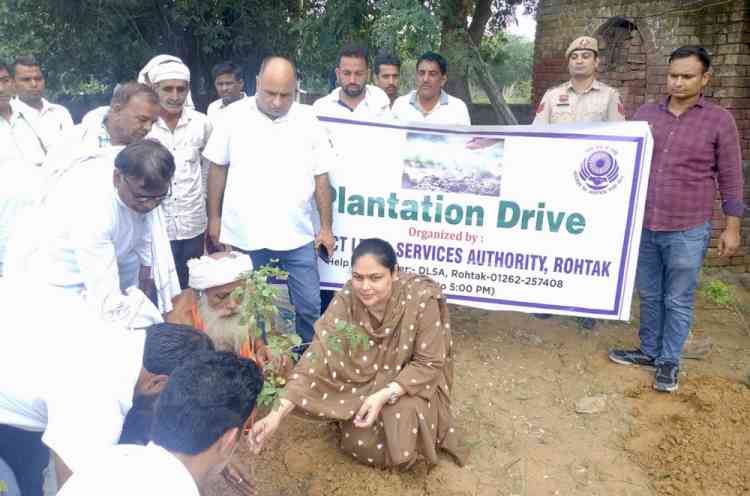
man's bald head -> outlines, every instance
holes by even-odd
[[[258,75],[260,79],[267,69],[283,72],[290,71],[296,82],[296,66],[292,60],[283,56],[277,55],[274,55],[263,58]]]
[[[297,81],[296,76],[296,68],[290,60],[280,56],[273,56],[265,59],[262,64],[256,82],[257,89],[255,97],[259,110],[272,119],[276,119],[287,114],[294,101]]]

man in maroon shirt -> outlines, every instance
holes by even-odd
[[[728,111],[705,100],[701,92],[709,80],[710,56],[703,47],[687,46],[676,49],[670,56],[667,83],[668,96],[662,102],[645,104],[637,112],[633,120],[648,121],[654,137],[654,147],[637,271],[637,285],[640,296],[640,348],[633,350],[611,350],[608,357],[618,364],[656,367],[654,389],[669,392],[677,390],[680,358],[692,322],[694,293],[711,232],[711,219],[717,182],[727,225],[720,236],[718,249],[721,256],[732,256],[740,245],[740,220],[744,212],[740,143],[735,121]]]

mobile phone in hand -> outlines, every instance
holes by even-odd
[[[331,262],[330,261],[330,257],[327,248],[322,243],[318,248],[318,255],[323,262],[327,263]]]

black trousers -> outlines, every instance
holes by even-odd
[[[198,258],[204,254],[204,248],[205,232],[196,237],[182,240],[174,240],[170,241],[171,248],[181,289],[186,289],[188,286],[188,272],[187,261],[193,258]]]
[[[321,302],[321,315],[323,315],[335,296],[335,290],[322,289],[320,290]]]
[[[22,496],[43,496],[43,472],[49,462],[50,450],[42,441],[42,432],[27,431],[7,425],[0,424],[0,456],[12,470],[16,478]]]

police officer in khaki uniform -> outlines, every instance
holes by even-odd
[[[599,61],[598,56],[598,43],[595,38],[583,36],[574,40],[565,51],[571,80],[548,90],[539,104],[533,124],[557,124],[587,122],[625,121],[624,108],[617,90],[596,80],[595,76]]]
[[[595,38],[583,36],[574,40],[565,51],[571,80],[548,90],[543,97],[537,109],[533,125],[619,121],[625,121],[624,108],[618,91],[596,80],[595,76],[599,61],[598,56],[598,43]],[[586,329],[593,329],[597,323],[594,319],[587,317],[578,317],[579,324]],[[538,318],[549,318],[549,314],[534,314]]]

